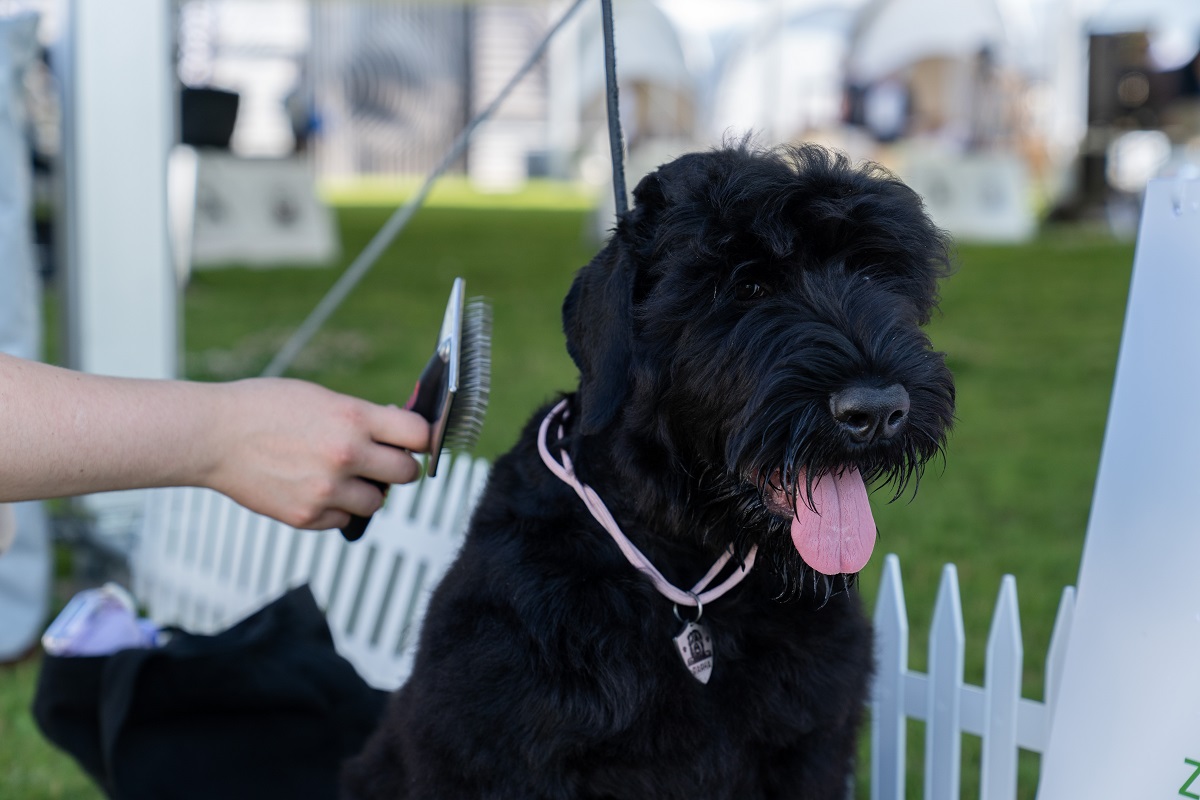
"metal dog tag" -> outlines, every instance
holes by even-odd
[[[713,668],[714,658],[711,634],[706,624],[692,621],[686,623],[680,633],[674,637],[674,641],[685,665],[693,677],[703,684],[707,684]]]

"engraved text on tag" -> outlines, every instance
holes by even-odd
[[[683,661],[694,678],[702,683],[707,684],[713,668],[714,660],[711,634],[707,625],[693,621],[686,623],[683,630],[673,638]]]

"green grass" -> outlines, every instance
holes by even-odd
[[[16,800],[96,800],[104,796],[68,756],[48,745],[42,738],[28,710],[36,682],[39,662],[33,659],[13,666],[0,666],[0,797]]]
[[[873,603],[882,553],[897,552],[901,558],[913,634],[911,663],[923,668],[926,633],[941,567],[946,561],[958,564],[968,639],[967,679],[981,681],[984,643],[996,593],[1004,573],[1017,576],[1026,655],[1025,695],[1041,697],[1045,651],[1062,587],[1075,581],[1105,421],[1133,249],[1094,234],[1059,230],[1021,247],[962,246],[957,274],[944,285],[942,311],[929,328],[936,347],[947,352],[958,383],[957,425],[942,463],[931,464],[916,499],[875,505],[882,541],[861,582],[868,603]],[[582,204],[565,201],[554,211],[552,199],[487,210],[451,200],[425,209],[317,338],[292,374],[383,402],[403,403],[433,344],[451,279],[465,276],[469,293],[490,296],[495,308],[493,394],[480,452],[491,458],[509,448],[533,407],[574,383],[575,373],[563,347],[558,310],[574,271],[594,253]],[[185,295],[187,370],[196,379],[224,379],[257,373],[335,279],[337,269],[209,270],[195,274]],[[39,740],[27,713],[37,664],[0,670],[0,797],[40,798],[99,797],[66,759]],[[391,210],[360,194],[357,205],[338,208],[347,264]],[[920,726],[914,723],[910,737],[910,796],[920,796]],[[963,797],[976,797],[978,747],[967,742]],[[1032,797],[1038,759],[1022,760],[1022,797]]]
[[[481,191],[464,176],[447,175],[438,180],[422,205],[422,209],[445,208],[493,210],[499,207],[528,210],[563,210],[586,211],[595,205],[595,190],[585,185],[540,179],[529,180],[516,191]],[[408,201],[423,183],[423,179],[387,176],[322,181],[318,188],[319,196],[328,203],[343,207],[380,206],[393,209]]]

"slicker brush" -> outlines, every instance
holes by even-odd
[[[492,315],[490,304],[483,298],[465,299],[465,280],[455,278],[435,350],[423,371],[405,407],[420,414],[431,424],[427,473],[430,478],[436,476],[442,449],[469,450],[476,444],[481,433],[490,391]],[[371,517],[352,516],[351,521],[341,531],[347,540],[354,541],[362,537]],[[386,493],[387,486],[371,481]]]

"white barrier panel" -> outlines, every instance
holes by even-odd
[[[1085,798],[1200,798],[1200,612],[1200,524],[1196,519],[1200,442],[1200,311],[1200,181],[1154,180],[1147,189],[1114,388],[1081,567],[1076,609],[1038,797],[1042,800]]]
[[[955,155],[912,147],[905,152],[901,176],[923,199],[934,222],[949,231],[959,240],[1002,242],[1028,241],[1036,231],[1029,177],[1023,161],[1014,153],[996,152]]]
[[[288,264],[327,265],[339,254],[338,234],[332,212],[316,197],[312,172],[303,158],[240,158],[224,152],[198,151],[193,178],[195,191],[190,253],[192,266],[199,267],[237,262],[257,266]]]

